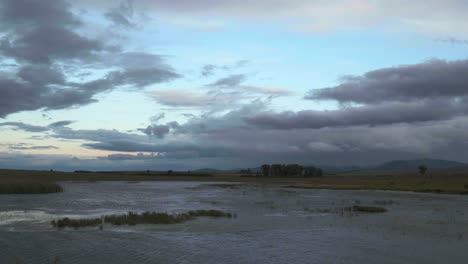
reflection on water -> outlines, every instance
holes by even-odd
[[[466,263],[468,244],[468,196],[457,196],[375,191],[294,190],[277,187],[248,187],[229,189],[214,187],[197,187],[201,183],[191,182],[150,182],[140,183],[112,182],[91,183],[63,183],[65,193],[41,195],[0,195],[0,263],[52,263],[57,259],[62,263],[448,263]],[[176,225],[148,225],[107,227],[101,232],[96,227],[77,230],[55,230],[49,225],[50,220],[65,217],[86,217],[135,211],[184,212],[197,209],[216,209],[238,214],[236,219],[218,219],[202,218]],[[363,214],[355,215],[335,213],[341,208],[356,205],[385,206],[390,211],[382,214]]]

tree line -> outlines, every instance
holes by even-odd
[[[280,177],[322,177],[323,173],[322,169],[312,166],[304,166],[297,164],[265,164],[261,166],[261,169],[263,176]]]

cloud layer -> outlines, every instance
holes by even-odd
[[[65,0],[47,0],[43,1],[21,0],[0,0],[0,57],[15,62],[14,67],[5,75],[0,78],[0,85],[2,93],[0,100],[0,118],[16,112],[43,109],[62,109],[96,102],[94,95],[121,87],[130,87],[136,89],[140,89],[152,84],[170,81],[181,76],[169,66],[164,64],[160,55],[145,53],[126,52],[124,47],[117,47],[110,42],[99,39],[88,38],[81,31],[84,24],[80,17],[71,11],[71,6]],[[69,68],[85,70],[87,68],[93,69],[105,67],[111,69],[99,77],[82,82],[76,82],[65,70]]]

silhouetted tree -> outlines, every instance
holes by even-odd
[[[263,176],[270,176],[270,172],[271,166],[269,164],[265,164],[261,166],[261,171],[262,169]]]
[[[424,176],[427,171],[427,167],[424,165],[420,165],[419,167],[418,165],[418,170],[421,175]]]
[[[302,176],[303,168],[303,167],[297,164],[286,164],[288,165],[284,165],[284,169],[283,174],[282,176],[291,177],[298,176]]]
[[[271,173],[270,171],[271,176],[281,176],[283,175],[282,170],[283,172],[283,165],[281,164],[272,164],[271,167]]]
[[[174,170],[168,170],[167,173],[168,175],[172,175],[173,171]]]
[[[307,167],[297,164],[276,164],[268,165],[270,164],[265,164],[261,166],[262,173],[264,176],[281,177],[297,177],[301,176],[306,177],[319,177],[323,175],[323,171],[319,168],[313,167],[314,166]]]
[[[322,169],[318,168],[317,168],[316,172],[316,176],[319,177],[323,176],[323,172]]]

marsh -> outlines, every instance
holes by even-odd
[[[444,263],[450,255],[450,263],[466,263],[468,212],[466,207],[468,196],[385,191],[285,189],[282,185],[243,185],[238,188],[221,188],[202,182],[147,182],[131,183],[123,182],[59,182],[66,192],[43,195],[1,195],[0,204],[0,263],[48,263],[57,258],[63,263],[307,263]],[[235,214],[236,218],[221,218],[199,217],[191,221],[170,225],[146,224],[131,226],[116,226],[108,225],[102,230],[95,226],[77,229],[56,229],[49,223],[53,220],[65,218],[90,218],[134,212],[154,211],[175,214],[192,210],[219,210]],[[373,206],[378,201],[391,201],[382,205],[387,212],[373,214],[356,212],[352,213],[339,209],[356,206]]]

